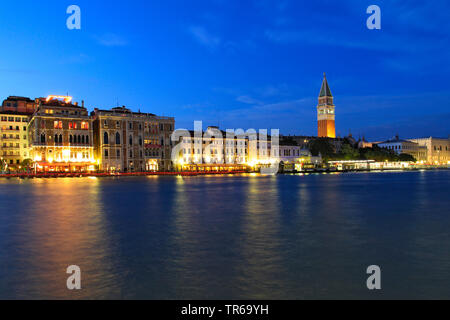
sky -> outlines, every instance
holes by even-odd
[[[342,136],[352,133],[355,138],[364,137],[368,140],[388,139],[397,134],[405,138],[432,136],[447,137],[450,133],[450,87],[450,40],[450,2],[443,0],[423,1],[339,0],[213,0],[117,1],[77,0],[31,1],[1,1],[0,9],[0,100],[14,94],[34,98],[53,94],[73,96],[75,101],[84,100],[87,108],[108,108],[124,105],[134,110],[175,117],[177,128],[192,129],[194,120],[203,121],[203,126],[218,125],[224,129],[278,129],[285,135],[317,135],[317,102],[324,71],[335,99],[337,133]],[[74,4],[81,8],[81,30],[69,30],[66,25],[67,7]],[[381,30],[369,30],[366,25],[368,5],[377,4],[381,10]]]

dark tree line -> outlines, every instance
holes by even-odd
[[[310,141],[308,146],[313,156],[317,156],[321,154],[324,161],[337,160],[373,160],[382,162],[385,161],[417,161],[414,157],[408,154],[402,154],[398,155],[391,150],[381,148],[375,145],[371,148],[365,148],[359,149],[351,143],[348,139],[344,139],[339,152],[336,152],[335,147],[328,138],[320,138]]]

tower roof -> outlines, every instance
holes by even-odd
[[[327,81],[326,75],[324,72],[324,77],[320,93],[319,97],[332,97],[332,94]]]

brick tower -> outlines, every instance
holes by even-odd
[[[324,77],[319,97],[319,103],[317,107],[318,113],[318,137],[325,137],[334,138],[336,137],[335,126],[335,107],[333,103],[333,97],[327,81],[326,75],[324,72]]]

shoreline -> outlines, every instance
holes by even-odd
[[[44,179],[59,178],[74,178],[97,177],[126,177],[149,176],[195,176],[218,175],[250,174],[264,175],[259,172],[237,171],[213,171],[209,172],[146,172],[124,173],[45,173],[27,174],[29,173],[9,174],[0,174],[0,178],[7,179],[13,178],[26,179],[31,179],[40,178]],[[304,171],[280,172],[274,175],[298,175],[321,174],[353,173],[368,173],[391,172],[406,172],[450,170],[450,167],[432,167],[432,168],[384,169],[378,169],[374,170],[366,169],[336,170],[320,169]]]

